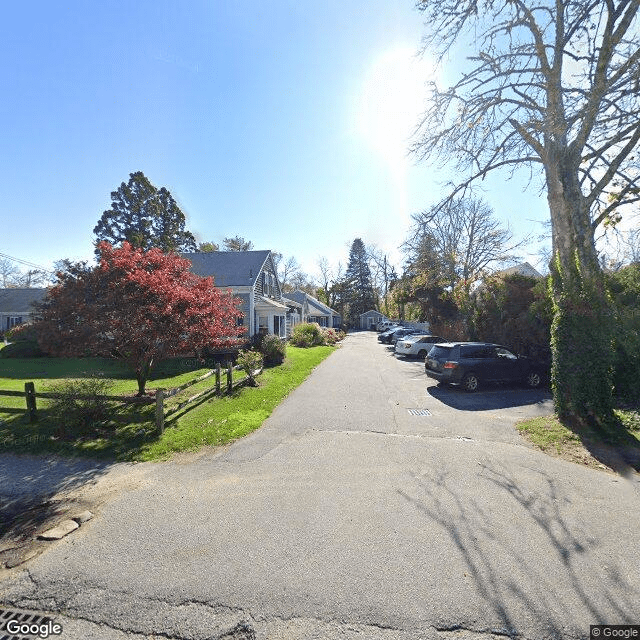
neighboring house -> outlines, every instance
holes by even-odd
[[[304,291],[297,290],[287,294],[287,298],[304,305],[303,322],[309,322],[316,323],[323,327],[334,328],[340,328],[342,323],[340,314]]]
[[[512,267],[489,274],[490,277],[495,276],[500,276],[502,277],[516,274],[537,279],[545,278],[536,269],[527,262],[523,262]],[[472,287],[472,292],[474,295],[480,292],[484,287],[484,280],[476,282],[474,287]]]
[[[47,293],[47,288],[7,288],[5,289],[0,289],[0,334],[17,325],[29,322],[31,321],[35,312],[34,304],[43,301]]]
[[[512,275],[516,274],[535,278],[542,279],[543,275],[541,274],[533,267],[527,262],[524,262],[509,268],[496,272],[490,275],[498,275],[503,276]]]
[[[298,324],[304,321],[304,320],[308,315],[308,304],[306,300],[302,303],[296,301],[286,297],[283,297],[282,302],[287,305],[288,311],[286,319],[286,336],[290,337],[294,327]]]
[[[260,251],[223,251],[200,253],[185,253],[180,255],[192,262],[191,272],[203,277],[212,276],[216,287],[230,290],[234,296],[242,300],[241,309],[244,315],[239,322],[246,327],[248,337],[253,336],[261,332],[285,337],[289,308],[283,299],[271,251],[263,250]]]
[[[374,328],[381,322],[388,319],[378,311],[370,310],[359,315],[359,328],[361,329],[370,330]]]

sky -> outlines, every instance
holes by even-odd
[[[104,210],[111,208],[111,194],[136,171],[142,171],[156,187],[167,187],[187,217],[187,227],[199,240],[220,243],[225,237],[239,235],[253,242],[255,249],[272,249],[295,259],[313,276],[320,256],[346,265],[350,244],[356,236],[388,253],[399,268],[403,259],[398,247],[408,237],[411,214],[426,209],[444,194],[442,183],[452,176],[407,155],[408,141],[426,101],[425,82],[436,77],[442,84],[455,78],[455,62],[439,69],[428,56],[416,57],[425,28],[412,0],[262,0],[256,4],[229,0],[67,0],[63,2],[37,0],[4,6],[0,47],[2,53],[0,114],[3,124],[0,163],[0,253],[47,268],[61,258],[93,260],[93,229]],[[523,180],[507,181],[506,174],[486,181],[484,198],[516,237],[542,233],[548,210],[545,196],[535,191],[523,193]],[[538,243],[532,243],[528,258],[535,266]]]

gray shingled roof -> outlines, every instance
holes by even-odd
[[[213,276],[215,285],[219,287],[246,286],[253,286],[265,262],[270,254],[269,250],[239,252],[233,251],[197,253],[185,253],[180,255],[192,262],[191,272],[204,277]]]
[[[33,303],[42,301],[46,295],[48,289],[44,288],[7,288],[5,289],[0,289],[0,313],[10,313],[14,312],[23,313],[29,313],[34,312]]]
[[[297,291],[287,293],[287,297],[301,303],[306,299],[309,305],[313,307],[324,315],[330,315],[339,316],[340,314],[312,296],[300,290],[295,290]]]

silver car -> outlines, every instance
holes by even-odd
[[[419,358],[424,359],[434,344],[446,342],[447,341],[438,336],[419,334],[407,336],[397,341],[395,347],[395,351],[396,355]]]

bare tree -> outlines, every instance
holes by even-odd
[[[3,258],[0,261],[0,276],[3,288],[29,288],[38,286],[48,281],[50,274],[46,271],[39,268],[32,268],[23,273],[11,260]]]
[[[452,159],[463,179],[452,185],[450,200],[468,191],[476,181],[497,170],[525,168],[545,184],[552,225],[554,322],[552,383],[556,408],[561,417],[603,426],[611,416],[611,311],[594,241],[595,230],[640,198],[638,146],[640,141],[640,46],[638,36],[639,0],[418,0],[417,7],[424,13],[428,30],[424,46],[443,56],[457,41],[472,45],[474,54],[457,84],[443,91],[432,84],[431,106],[426,110],[413,151],[421,159],[436,157]],[[574,344],[585,345],[577,355]]]
[[[297,284],[305,283],[308,277],[302,271],[300,266],[295,257],[291,256],[285,260],[284,258],[278,261],[277,270],[278,268],[278,277],[281,285],[284,291],[291,291],[295,289]]]
[[[17,281],[18,282],[17,286],[25,288],[37,287],[48,281],[50,275],[46,271],[39,269],[30,269],[20,275]]]
[[[397,272],[388,255],[374,245],[369,245],[367,251],[369,256],[371,273],[373,278],[374,290],[378,295],[378,309],[384,310],[384,314],[389,317],[388,296],[389,292],[393,284],[398,278]]]
[[[319,299],[333,309],[337,309],[340,304],[340,298],[342,294],[342,285],[344,278],[344,272],[342,264],[340,262],[335,269],[330,266],[326,257],[319,257],[317,264],[320,274],[319,282],[320,286],[318,293]]]
[[[478,276],[492,264],[503,264],[514,261],[518,258],[513,252],[525,245],[529,238],[513,242],[513,235],[508,228],[504,228],[494,216],[491,208],[481,200],[474,198],[456,198],[412,216],[414,223],[411,238],[403,245],[407,251],[411,263],[421,269],[420,265],[425,247],[429,257],[439,256],[439,264],[431,266],[449,286],[453,287],[459,280],[467,281]]]
[[[2,280],[2,287],[5,288],[17,286],[16,283],[22,273],[20,271],[11,260],[4,258],[0,258],[0,277]]]

